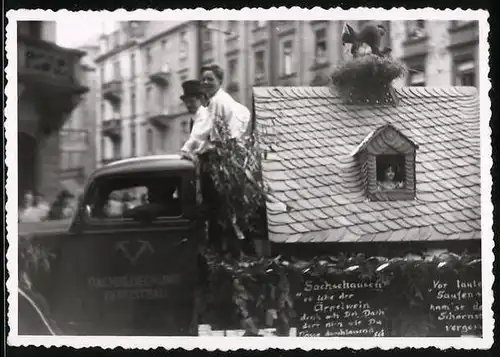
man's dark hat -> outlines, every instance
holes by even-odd
[[[201,87],[201,82],[197,80],[189,80],[182,83],[184,94],[180,97],[182,101],[183,100],[188,97],[197,96],[202,96],[204,93]]]

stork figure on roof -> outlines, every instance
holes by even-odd
[[[390,54],[391,49],[387,47],[381,51],[380,48],[382,38],[386,33],[385,28],[381,25],[369,24],[363,27],[359,33],[354,30],[350,25],[346,23],[343,30],[342,37],[342,45],[351,44],[351,53],[354,58],[358,57],[360,49],[365,45],[369,46],[372,54],[382,57]]]

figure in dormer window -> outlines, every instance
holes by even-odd
[[[405,184],[404,185],[404,180],[398,180],[396,176],[397,176],[397,166],[390,164],[385,167],[383,180],[377,181],[377,189],[380,191],[387,191],[400,189],[404,188]]]
[[[401,189],[405,189],[405,169],[404,171],[405,164],[405,160],[403,155],[379,155],[376,160],[377,172],[377,191],[388,191]]]

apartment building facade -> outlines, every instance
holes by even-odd
[[[399,81],[399,85],[422,86],[472,86],[479,87],[479,21],[431,21],[417,20],[415,21],[401,21],[391,23],[391,39],[394,57],[398,58],[405,62],[409,70],[405,78]]]
[[[121,45],[104,53],[97,64],[101,69],[102,84],[100,109],[102,120],[100,133],[103,133],[97,158],[102,164],[121,157],[178,152],[189,134],[189,117],[180,99],[182,81],[198,78],[200,66],[217,63],[225,69],[224,87],[235,99],[252,109],[252,86],[327,86],[332,68],[351,56],[349,46],[343,46],[341,36],[346,22],[356,29],[361,29],[367,21],[199,21],[171,22],[144,22],[136,26],[141,29],[141,35],[133,45]],[[463,23],[444,21],[382,21],[387,31],[380,47],[391,47],[393,56],[404,61],[411,69],[407,76],[398,81],[397,85],[477,85],[477,23]],[[113,84],[121,94],[109,93],[111,73],[120,73],[120,83]],[[116,102],[122,103],[119,111],[113,109]],[[117,136],[121,137],[119,146],[115,144]]]
[[[55,44],[56,32],[56,23],[52,21],[17,21],[18,75],[18,193],[21,198],[27,190],[43,194],[47,200],[52,201],[62,188],[60,184],[60,130],[78,104],[82,95],[89,90],[80,81],[81,75],[79,63],[84,53],[79,50],[63,48]]]
[[[96,133],[96,103],[98,86],[97,85],[97,72],[94,63],[94,59],[98,53],[97,39],[93,39],[86,44],[78,48],[85,53],[80,62],[81,78],[81,83],[88,88],[88,92],[83,95],[78,105],[73,111],[60,132],[60,178],[63,186],[72,192],[81,189],[86,179],[96,167],[95,143]]]
[[[96,154],[98,166],[123,158],[155,154],[177,152],[189,133],[189,119],[180,99],[182,81],[196,77],[195,68],[195,42],[196,31],[194,23],[167,21],[165,22],[125,22],[120,24],[117,30],[106,36],[102,36],[100,53],[95,60],[100,84],[98,91],[96,108],[98,121],[97,128]]]

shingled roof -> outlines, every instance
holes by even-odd
[[[327,87],[255,87],[253,91],[256,125],[265,154],[263,158],[263,176],[273,195],[281,204],[277,211],[275,205],[268,205],[268,224],[270,241],[282,243],[298,243],[451,240],[480,239],[480,157],[479,102],[476,89],[468,87],[433,88],[425,87],[408,87],[394,89],[399,105],[359,105],[345,104],[335,89]],[[353,154],[367,136],[388,123],[416,145],[416,199],[397,201],[371,201],[367,199],[360,165]]]

